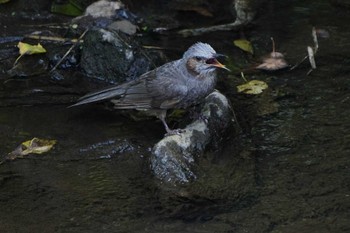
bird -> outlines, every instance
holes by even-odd
[[[207,95],[214,91],[217,78],[216,71],[218,68],[230,71],[226,66],[220,63],[217,59],[226,55],[217,53],[208,43],[198,42],[190,46],[181,58],[167,63],[143,74],[134,80],[102,89],[85,95],[78,99],[78,102],[69,107],[72,107],[96,102],[107,101],[113,102],[113,109],[135,109],[141,111],[146,111],[148,115],[156,116],[160,119],[164,126],[166,131],[166,135],[180,134],[184,130],[178,129],[170,129],[166,121],[167,110],[172,109],[184,109],[201,103]]]

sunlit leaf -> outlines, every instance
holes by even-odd
[[[268,88],[268,86],[265,82],[258,80],[251,80],[250,82],[237,86],[237,88],[238,92],[242,93],[251,94],[255,94],[253,95],[259,94],[263,92],[263,90]]]
[[[56,140],[50,140],[44,139],[34,138],[31,140],[29,140],[22,143],[13,151],[9,153],[6,159],[9,160],[14,160],[18,158],[22,158],[25,156],[29,154],[41,154],[50,151],[55,144],[56,144]]]
[[[252,44],[247,40],[243,39],[233,40],[234,45],[246,52],[253,54],[253,49]]]
[[[47,152],[52,149],[52,147],[56,144],[56,140],[50,140],[35,138],[31,139],[33,140],[29,140],[22,143],[22,144],[24,147],[23,153],[21,154],[26,155],[32,153],[37,154],[41,154]]]
[[[28,55],[42,53],[46,53],[45,47],[44,49],[40,43],[37,44],[39,45],[32,45],[25,43],[19,42],[17,46],[19,49],[20,56],[16,59],[15,63],[24,55]]]
[[[46,51],[39,42],[38,45],[32,45],[25,43],[19,42],[18,45],[19,51],[21,56],[27,54],[28,55],[40,53],[45,53]]]

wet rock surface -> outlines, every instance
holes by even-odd
[[[142,74],[160,65],[164,61],[161,52],[156,52],[148,51],[142,48],[134,39],[124,35],[123,34],[113,30],[101,29],[92,29],[86,34],[82,51],[81,64],[82,71],[90,78],[111,83],[119,83],[131,80],[136,78]]]
[[[152,151],[151,162],[151,166],[155,176],[163,181],[173,184],[182,183],[186,183],[197,178],[194,170],[198,165],[196,161],[204,152],[208,144],[212,141],[220,141],[222,136],[232,123],[232,112],[231,107],[226,97],[220,94],[217,90],[206,97],[202,108],[199,114],[200,115],[199,119],[190,124],[183,130],[186,130],[178,135],[167,136],[155,145]]]

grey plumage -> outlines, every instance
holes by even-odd
[[[142,75],[137,79],[123,84],[106,88],[86,95],[80,98],[77,103],[71,106],[76,106],[100,101],[109,100],[114,104],[114,108],[119,109],[129,109],[146,110],[161,119],[166,129],[169,134],[176,133],[179,131],[170,130],[165,121],[166,110],[176,108],[185,108],[199,103],[209,94],[214,90],[216,79],[216,68],[228,69],[217,61],[215,57],[219,56],[209,44],[198,42],[190,47],[184,54],[181,59],[167,63]]]

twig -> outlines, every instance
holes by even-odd
[[[302,60],[292,67],[289,69],[291,70],[295,69],[297,67],[306,60],[309,59],[310,65],[311,65],[311,69],[308,71],[307,75],[309,75],[316,67],[315,56],[319,48],[317,35],[315,27],[313,27],[312,30],[312,34],[314,45],[314,47],[308,46],[307,49],[308,55],[303,58]]]
[[[202,35],[202,34],[211,32],[220,31],[224,31],[237,30],[246,25],[247,25],[247,23],[237,20],[234,22],[229,24],[217,25],[209,27],[200,28],[192,29],[184,29],[177,32],[179,34],[185,37]]]
[[[290,70],[294,70],[296,68],[306,60],[308,59],[308,56],[305,56],[303,59],[292,67],[291,66]]]
[[[51,70],[50,72],[53,72],[63,61],[69,54],[79,43],[77,42],[78,43],[74,43],[71,47],[60,60]],[[86,29],[81,35],[78,39],[79,42],[85,35],[88,31],[90,29]]]
[[[142,47],[146,49],[162,50],[165,50],[165,48],[157,46],[153,46],[143,45]]]
[[[25,38],[33,39],[38,40],[43,40],[59,42],[65,42],[78,43],[76,42],[82,43],[83,41],[84,40],[75,39],[71,39],[59,37],[44,36],[36,35],[25,35]]]
[[[241,72],[241,76],[244,81],[247,82],[248,82],[246,78],[245,77],[243,72]]]

